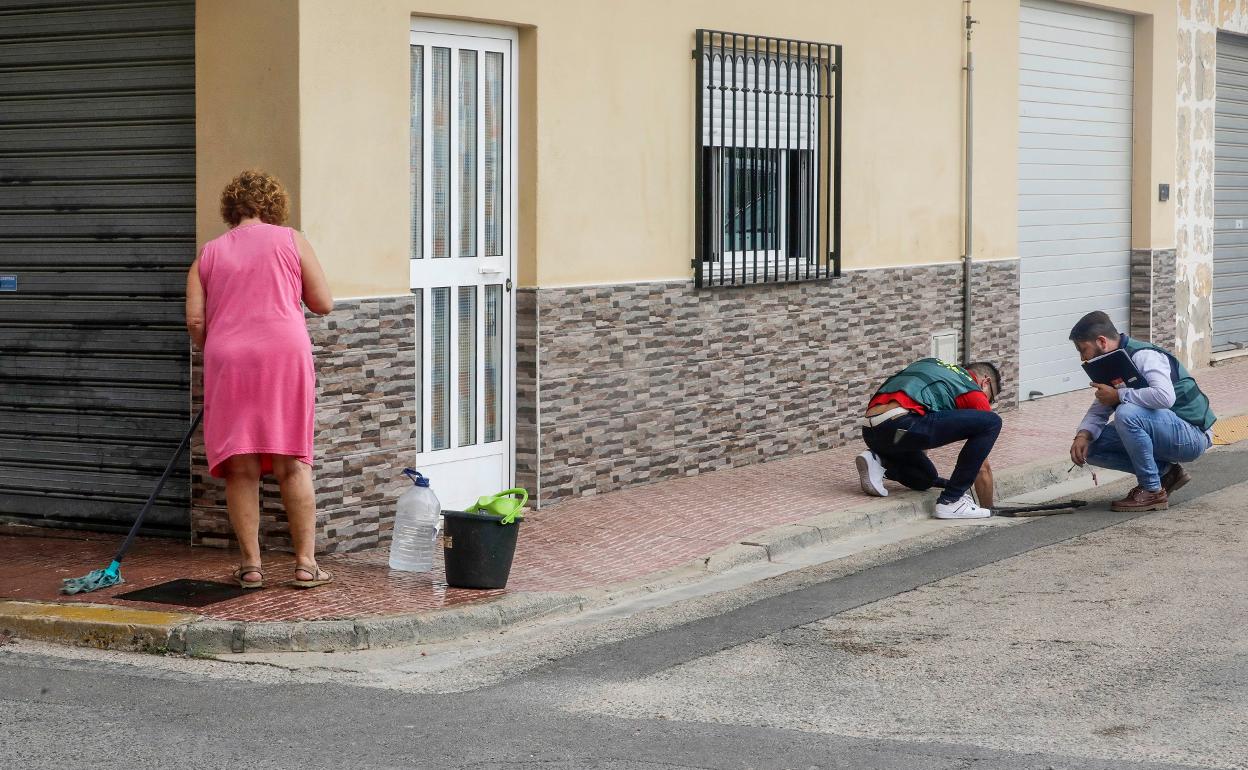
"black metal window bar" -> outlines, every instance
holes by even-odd
[[[698,29],[693,57],[696,62],[696,223],[694,268],[698,288],[830,279],[840,275],[841,102],[842,54],[840,45]]]

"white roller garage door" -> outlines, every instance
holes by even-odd
[[[1049,0],[1023,0],[1020,15],[1019,250],[1021,265],[1020,342],[1020,398],[1066,392],[1088,384],[1068,337],[1070,328],[1086,311],[1105,310],[1122,330],[1129,328],[1133,22],[1129,16]]]

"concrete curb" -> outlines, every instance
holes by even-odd
[[[189,614],[132,609],[110,605],[0,601],[0,631],[15,637],[51,641],[79,646],[147,652],[162,652],[168,649],[170,629],[197,617]]]
[[[578,613],[586,607],[586,600],[579,596],[559,594],[513,594],[491,601],[427,612],[352,620],[245,622],[196,619],[169,629],[168,650],[193,655],[204,655],[249,652],[326,652],[383,648],[443,642],[481,632],[498,630],[549,615]]]
[[[609,587],[572,594],[518,593],[483,602],[427,612],[351,620],[252,622],[214,620],[191,614],[155,612],[108,605],[37,603],[0,601],[0,629],[17,637],[112,649],[206,655],[252,652],[323,652],[394,647],[443,642],[483,632],[499,631],[537,618],[577,614],[592,606],[652,593],[754,563],[780,560],[783,556],[808,547],[829,544],[927,518],[936,494],[932,493],[873,499],[851,509],[826,513],[752,534],[748,539],[721,548],[695,561]],[[998,474],[996,482],[999,498],[1007,498],[1068,480],[1069,459],[1049,459]]]
[[[920,495],[908,494],[896,499],[882,498],[848,510],[820,514],[796,523],[782,525],[750,535],[748,539],[711,554],[705,561],[708,572],[721,572],[746,563],[761,561],[776,561],[785,555],[811,546],[834,543],[901,525],[929,518],[939,492],[933,491]],[[997,497],[1003,500],[1068,480],[1069,459],[1059,461],[1041,460],[998,475],[995,480]]]

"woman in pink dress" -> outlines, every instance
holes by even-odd
[[[188,273],[186,310],[187,324],[194,345],[204,352],[204,434],[210,475],[225,478],[228,512],[243,558],[234,575],[243,588],[262,588],[264,583],[259,542],[259,484],[263,474],[272,473],[278,479],[295,552],[294,586],[308,588],[332,582],[332,575],[318,566],[315,559],[315,495],[311,468],[315,422],[315,371],[303,305],[320,316],[332,311],[333,301],[325,276],[310,244],[299,232],[284,226],[290,208],[287,193],[278,180],[262,171],[245,171],[229,183],[221,196],[221,214],[231,230],[204,245]]]

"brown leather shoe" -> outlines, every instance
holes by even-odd
[[[1149,491],[1137,486],[1123,499],[1112,502],[1111,510],[1118,512],[1137,512],[1163,510],[1168,509],[1168,496],[1165,488],[1155,491]]]
[[[1185,485],[1191,480],[1191,475],[1177,463],[1172,463],[1169,471],[1160,478],[1162,488],[1166,491],[1167,495],[1171,494]]]

